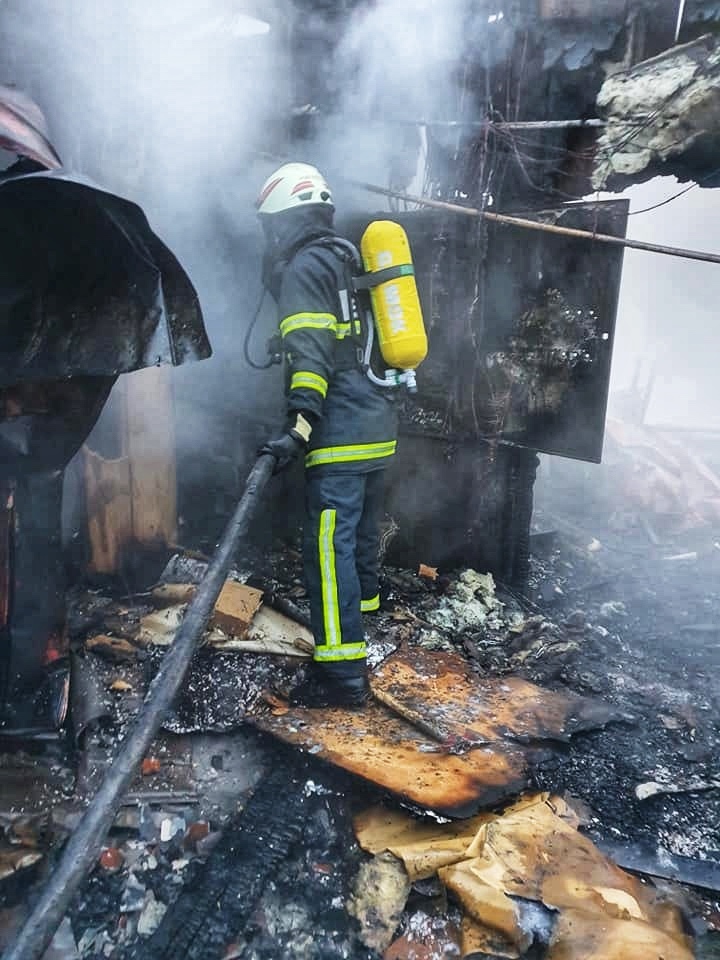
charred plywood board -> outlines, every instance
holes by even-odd
[[[450,817],[468,817],[482,807],[489,807],[521,791],[528,785],[528,768],[526,758],[520,750],[506,743],[475,749],[461,756],[453,754],[378,703],[370,703],[363,711],[291,709],[278,715],[263,712],[248,719],[257,727],[289,744],[372,782],[406,800]]]
[[[481,679],[469,669],[467,661],[454,653],[432,653],[416,648],[404,648],[384,661],[374,675],[373,686],[386,703],[408,718],[414,714],[431,718],[438,739],[454,749],[480,742],[491,743],[508,739],[524,742],[543,740],[568,741],[573,734],[605,725],[617,717],[610,705],[566,692],[550,691],[517,677]]]
[[[234,638],[230,640],[222,640],[211,637],[211,643],[215,649],[226,652],[252,652],[294,657],[311,657],[314,650],[314,642],[312,632],[307,628],[274,609],[263,606],[255,615],[244,638]]]
[[[224,621],[233,629],[244,631],[243,635],[234,635],[217,628],[217,610],[204,637],[204,645],[221,653],[253,653],[306,658],[312,655],[314,648],[313,634],[310,630],[276,610],[262,607],[258,609],[261,592],[236,584],[246,593],[239,593],[233,606],[227,605]],[[171,643],[184,618],[186,605],[176,604],[161,610],[154,611],[142,618],[136,641],[143,645],[165,646]],[[244,623],[248,603],[256,605],[250,622]]]
[[[478,679],[469,673],[463,659],[454,655],[418,649],[400,651],[387,659],[371,679],[376,700],[361,711],[293,709],[259,712],[250,720],[261,729],[302,750],[341,767],[413,803],[451,817],[466,817],[516,794],[528,784],[529,752],[518,741],[567,740],[572,732],[602,725],[612,718],[607,706],[564,693],[555,693],[514,678]]]

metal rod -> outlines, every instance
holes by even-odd
[[[501,121],[479,120],[424,120],[406,121],[415,126],[423,126],[439,128],[485,128],[507,130],[556,130],[582,128],[603,128],[608,125],[606,120],[594,118],[584,120],[580,119],[547,121]],[[643,122],[640,117],[635,119],[622,122],[630,124]]]
[[[657,244],[574,228],[562,227],[524,218],[494,213],[454,203],[415,196],[358,181],[347,181],[356,187],[377,194],[415,204],[475,218],[480,218],[503,225],[581,239],[687,259],[720,264],[720,254]]]
[[[372,689],[372,696],[380,703],[445,748],[453,741],[452,733],[444,728],[441,723],[434,723],[394,697],[387,691],[373,684]]]
[[[677,17],[674,39],[675,44],[677,45],[682,26],[685,12],[686,0],[679,0],[678,16]]]
[[[265,455],[258,458],[250,474],[242,497],[226,529],[172,644],[165,655],[158,673],[152,682],[138,716],[79,825],[68,841],[59,862],[15,941],[4,954],[4,960],[38,960],[43,956],[75,893],[96,861],[105,838],[129,784],[184,680],[199,638],[205,629],[232,562],[239,542],[246,533],[262,493],[273,471],[275,458]]]

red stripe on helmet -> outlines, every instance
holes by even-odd
[[[265,188],[260,195],[256,203],[257,208],[261,207],[264,202],[273,190],[276,188],[283,178],[280,177],[275,179],[269,184]]]
[[[291,193],[291,197],[304,190],[311,189],[315,186],[312,180],[304,180],[297,183]]]

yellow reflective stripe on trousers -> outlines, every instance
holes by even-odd
[[[325,313],[302,313],[286,317],[280,324],[280,333],[283,338],[294,331],[304,329],[326,329],[336,333],[337,327],[337,320],[334,315]]]
[[[378,443],[360,444],[321,448],[312,451],[305,457],[305,467],[311,467],[321,465],[378,459],[393,456],[396,450],[397,440]]]
[[[324,378],[319,375],[309,371],[298,371],[292,375],[290,387],[290,391],[299,388],[311,389],[320,393],[323,398],[327,396],[328,382]]]
[[[332,647],[327,645],[316,647],[313,656],[315,661],[333,662],[356,660],[365,658],[367,654],[367,650],[365,642],[351,644],[345,643]]]
[[[321,589],[325,639],[326,643],[318,649],[336,648],[342,644],[342,637],[339,610],[338,588],[336,574],[334,538],[336,522],[336,510],[325,510],[321,512],[318,542],[321,579]]]
[[[361,601],[361,612],[365,613],[379,611],[380,603],[380,598],[379,594],[372,598]]]

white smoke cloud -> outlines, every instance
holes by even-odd
[[[336,113],[328,119],[316,151],[318,164],[326,169],[331,180],[335,176],[405,187],[413,180],[422,185],[423,141],[417,121],[456,118],[462,105],[457,73],[464,46],[463,29],[466,0],[446,0],[442,4],[428,0],[379,0],[371,6],[358,8],[350,19],[335,52],[334,74],[344,78]],[[379,205],[377,198],[369,199],[368,194],[346,188],[340,180],[335,192],[341,209],[368,209]]]
[[[639,372],[640,384],[652,377],[654,382],[647,417],[648,422],[719,429],[720,425],[720,395],[717,389],[716,356],[720,341],[716,306],[720,298],[720,267],[714,264],[629,250],[625,252],[614,352],[612,387],[615,392],[628,390]],[[720,213],[720,190],[695,188],[667,204],[629,217],[628,236],[635,239],[679,247],[720,252],[717,224]],[[630,189],[624,194],[631,199],[631,213],[659,204],[685,188],[673,178],[664,177]]]
[[[221,192],[233,188],[242,194],[242,174],[267,131],[267,118],[287,96],[287,77],[277,4],[263,4],[268,13],[261,17],[239,0],[215,0],[207,5],[188,0],[128,0],[124,2],[33,0],[32,4],[9,3],[0,10],[3,43],[11,49],[11,63],[4,66],[14,82],[30,89],[44,106],[57,144],[67,165],[89,173],[109,187],[143,202],[160,216],[204,217]]]
[[[214,352],[212,359],[173,370],[180,469],[185,479],[194,472],[210,487],[206,463],[220,452],[230,460],[257,445],[252,431],[268,432],[267,421],[277,415],[267,397],[283,400],[275,375],[251,374],[241,359],[242,337],[260,287],[260,237],[252,204],[266,171],[256,154],[282,136],[282,121],[289,111],[290,91],[287,38],[289,5],[283,0],[74,0],[5,0],[0,6],[2,80],[26,89],[43,106],[54,142],[67,166],[143,206],[151,225],[179,257],[198,290]]]

